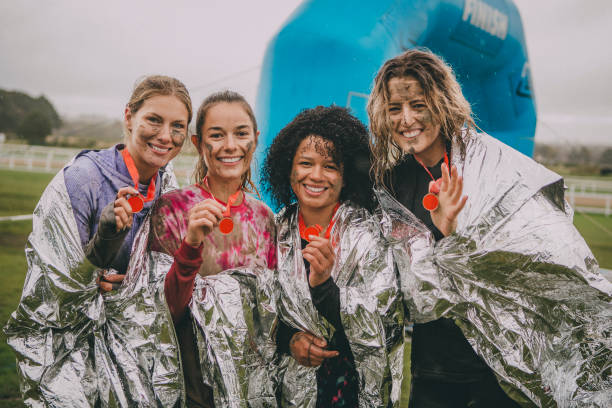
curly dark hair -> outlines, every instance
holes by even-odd
[[[304,110],[279,132],[268,149],[262,169],[262,179],[264,191],[268,192],[278,207],[287,207],[297,200],[290,183],[290,175],[297,148],[304,139],[310,136],[319,136],[327,142],[323,147],[332,158],[336,165],[343,169],[343,180],[344,184],[340,196],[340,201],[349,200],[367,209],[372,210],[373,204],[373,195],[372,184],[369,174],[371,160],[368,142],[368,133],[365,126],[345,108],[334,106],[329,107],[319,106],[315,108]]]

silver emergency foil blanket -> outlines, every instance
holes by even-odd
[[[62,170],[54,178],[44,192],[34,212],[33,229],[26,246],[28,270],[20,303],[5,328],[9,345],[16,351],[22,393],[25,404],[32,407],[139,406],[174,406],[180,403],[183,392],[180,364],[173,330],[168,330],[170,319],[163,296],[163,281],[156,276],[140,273],[148,270],[141,265],[149,260],[145,254],[149,226],[148,217],[143,223],[133,246],[133,257],[124,283],[117,292],[101,295],[95,282],[99,271],[86,260],[81,244],[69,197],[65,187]],[[169,164],[161,182],[161,191],[166,192],[177,187],[176,180]]]
[[[213,387],[215,407],[276,407],[277,368],[274,362],[276,348],[274,333],[276,322],[274,283],[275,272],[269,269],[257,268],[243,268],[224,271],[218,274],[204,277],[198,275],[190,308],[194,319],[201,366],[204,382]]]
[[[385,235],[391,243],[400,274],[402,291],[413,321],[424,322],[443,316],[454,318],[473,348],[495,372],[507,393],[524,406],[557,407],[612,407],[612,337],[612,285],[599,274],[596,260],[572,223],[573,213],[564,200],[564,187],[562,178],[488,135],[471,133],[465,158],[453,154],[452,160],[464,178],[464,192],[469,198],[459,217],[456,233],[435,243],[431,233],[416,217],[384,191],[377,191],[380,205],[378,212]],[[453,146],[454,153],[460,150]]]
[[[331,275],[340,290],[340,312],[342,323],[354,357],[359,378],[359,402],[361,407],[399,406],[400,389],[402,377],[403,349],[402,325],[403,321],[403,306],[391,250],[382,237],[378,223],[367,211],[345,202],[337,210],[330,238],[335,250],[335,262]],[[288,218],[278,215],[277,223],[278,275],[277,282],[280,297],[277,301],[278,316],[292,326],[330,341],[333,334],[333,327],[317,311],[312,301],[301,251],[301,241],[299,233],[297,212],[294,207]],[[291,356],[284,356],[280,364],[282,406],[314,407],[316,402],[316,368],[300,366]]]

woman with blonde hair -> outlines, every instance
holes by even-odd
[[[429,50],[411,49],[385,62],[377,74],[367,107],[372,131],[373,173],[380,188],[378,195],[384,233],[394,247],[394,258],[399,267],[404,299],[415,323],[412,340],[410,407],[468,407],[563,406],[607,406],[611,403],[609,390],[610,332],[609,306],[612,287],[598,272],[596,261],[572,223],[571,212],[563,198],[563,178],[502,143],[476,129],[470,108],[449,65]]]
[[[67,406],[105,405],[114,400],[123,405],[131,400],[148,403],[152,397],[149,387],[137,391],[132,385],[139,382],[134,370],[141,364],[129,356],[121,355],[127,347],[118,340],[131,341],[121,329],[107,323],[120,315],[113,311],[113,301],[99,293],[96,281],[102,274],[101,286],[105,291],[122,281],[130,260],[134,241],[156,199],[163,193],[177,187],[176,180],[167,163],[181,151],[192,114],[191,102],[188,91],[180,81],[171,77],[157,75],[145,77],[137,83],[124,110],[125,141],[105,150],[86,150],[80,153],[57,174],[43,194],[34,212],[33,229],[26,248],[28,271],[20,303],[6,328],[8,343],[16,350],[24,400],[28,405]],[[127,371],[134,378],[125,382],[120,381]]]

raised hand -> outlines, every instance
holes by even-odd
[[[324,339],[317,337],[312,334],[301,331],[294,334],[289,342],[290,350],[292,357],[300,364],[307,367],[314,367],[318,366],[327,358],[337,357],[340,353],[336,351],[325,350],[327,343]]]
[[[444,162],[441,166],[442,174],[442,180],[438,196],[439,204],[437,208],[430,212],[433,223],[444,236],[448,236],[455,231],[457,224],[457,217],[463,208],[467,200],[467,196],[462,196],[463,188],[463,178],[459,176],[456,168],[453,164],[449,176],[449,168]]]
[[[116,232],[132,226],[133,218],[133,214],[132,209],[130,205],[127,200],[127,195],[134,196],[140,194],[134,188],[129,186],[121,188],[118,192],[116,200],[114,202],[114,211],[116,228]]]
[[[303,249],[302,254],[303,256],[310,264],[309,283],[310,287],[315,287],[327,281],[331,275],[331,271],[335,260],[335,255],[329,239],[324,238],[313,235],[309,244]]]
[[[187,233],[185,239],[186,243],[194,247],[199,247],[205,238],[218,224],[223,217],[223,212],[225,211],[225,207],[214,199],[207,199],[190,208],[189,215]]]

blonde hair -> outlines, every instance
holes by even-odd
[[[255,115],[251,107],[244,97],[238,93],[230,90],[227,90],[214,93],[205,98],[198,110],[196,121],[196,138],[201,145],[202,137],[202,129],[205,122],[208,111],[214,106],[220,103],[237,103],[241,105],[249,117],[252,123],[254,135],[257,135],[258,130]],[[205,176],[207,175],[208,169],[201,153],[194,171],[194,181],[198,184],[202,183]],[[241,188],[248,192],[257,194],[259,197],[259,192],[252,180],[252,172],[250,167],[242,178]],[[251,153],[253,156],[254,148]],[[257,139],[255,145],[257,145]]]
[[[398,56],[386,61],[377,74],[374,81],[373,88],[368,101],[367,108],[372,136],[370,142],[373,158],[371,173],[376,183],[380,185],[386,185],[386,174],[404,154],[392,138],[391,125],[387,109],[389,98],[388,82],[393,78],[399,78],[411,76],[417,80],[422,88],[427,106],[431,112],[434,123],[440,124],[440,133],[448,141],[458,141],[461,156],[465,154],[465,142],[460,131],[465,126],[476,128],[472,115],[471,107],[463,95],[459,84],[456,79],[451,67],[440,57],[425,49],[411,49]]]
[[[171,77],[160,75],[152,75],[145,77],[137,82],[133,90],[130,98],[126,106],[132,114],[136,113],[148,99],[157,96],[175,96],[183,103],[187,110],[188,114],[187,124],[191,122],[192,116],[192,105],[190,96],[188,91],[183,83],[176,79]],[[126,137],[130,134],[129,130],[124,127],[124,133]]]

